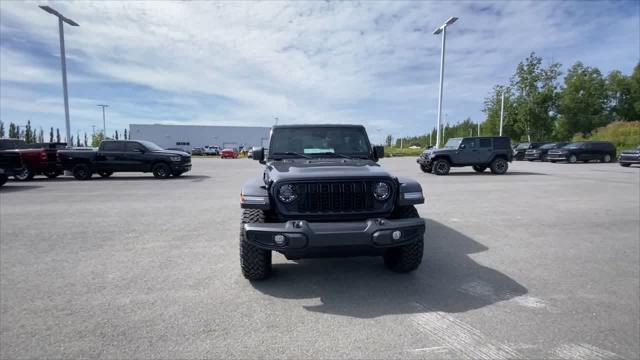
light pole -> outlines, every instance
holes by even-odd
[[[67,80],[66,67],[66,60],[64,40],[64,35],[63,22],[68,24],[72,26],[80,26],[72,20],[65,17],[61,14],[55,10],[48,6],[38,6],[43,10],[57,17],[58,18],[59,30],[60,47],[62,76],[64,101],[65,113],[66,135],[67,139],[71,139],[70,126],[70,122],[68,98]],[[67,143],[67,147],[72,147],[72,144]]]
[[[273,118],[275,119],[275,125],[278,125],[279,118],[277,117]]]
[[[501,102],[500,121],[500,126],[499,135],[502,136],[503,125],[504,107],[504,92],[505,90],[503,88],[501,98]]]
[[[108,107],[109,107],[109,105],[103,104],[98,104],[97,106],[102,108],[103,122],[103,140],[106,139],[106,127],[105,112],[105,108]]]
[[[440,68],[439,94],[438,107],[437,131],[436,138],[436,143],[435,147],[439,149],[441,138],[440,133],[440,129],[442,106],[443,87],[444,71],[445,48],[446,34],[446,27],[454,23],[459,18],[455,17],[451,17],[441,26],[434,30],[433,34],[436,35],[442,33],[441,65]]]
[[[478,127],[477,136],[480,136],[480,122],[478,122]]]

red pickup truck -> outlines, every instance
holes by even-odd
[[[23,164],[23,170],[13,176],[15,179],[21,181],[31,180],[35,175],[44,175],[50,178],[54,178],[62,174],[63,170],[57,158],[57,151],[66,148],[66,143],[46,143],[26,144],[23,140],[11,139],[0,139],[0,151],[9,152],[15,152],[19,153]]]

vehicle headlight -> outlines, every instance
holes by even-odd
[[[278,192],[278,197],[282,202],[286,203],[290,203],[297,199],[297,194],[296,194],[294,186],[290,184],[286,184],[279,187]]]
[[[181,156],[171,156],[168,158],[172,161],[176,162],[180,162],[181,160]]]
[[[388,199],[391,193],[390,188],[388,184],[383,182],[379,182],[374,185],[373,190],[373,194],[376,199],[382,201]]]

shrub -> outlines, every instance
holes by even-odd
[[[608,141],[614,144],[618,150],[636,148],[640,143],[640,121],[619,121],[611,123],[606,126],[598,128],[592,131],[591,135],[585,135],[581,133],[575,134],[572,140],[575,141],[591,140]]]

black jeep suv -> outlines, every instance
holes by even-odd
[[[548,143],[541,146],[537,148],[530,149],[525,151],[525,159],[529,161],[539,160],[542,161],[548,161],[547,156],[549,150],[558,149],[563,147],[570,143],[566,142],[554,142],[552,143]]]
[[[616,156],[616,149],[614,144],[604,141],[583,141],[569,144],[559,149],[549,150],[547,157],[550,162],[554,163],[558,161],[566,161],[570,163],[575,163],[579,161],[587,162],[591,160],[599,160],[606,163],[611,162]]]
[[[508,137],[467,137],[463,138],[455,138],[449,139],[443,148],[425,150],[417,160],[422,171],[433,173],[437,175],[445,175],[449,173],[451,167],[455,167],[472,166],[476,172],[484,172],[488,167],[495,174],[503,174],[507,172],[508,168],[508,162],[511,162],[513,158],[513,151],[511,147],[511,139]]]
[[[384,148],[379,146],[371,147],[364,127],[353,125],[282,125],[272,127],[268,155],[263,148],[253,148],[253,158],[266,166],[262,175],[244,183],[241,192],[240,262],[243,275],[250,280],[264,279],[270,275],[272,251],[280,252],[288,259],[327,256],[362,255],[382,255],[387,266],[395,272],[408,272],[416,269],[422,260],[425,223],[413,205],[424,203],[421,185],[411,179],[393,176],[379,166],[376,161],[384,155]]]

